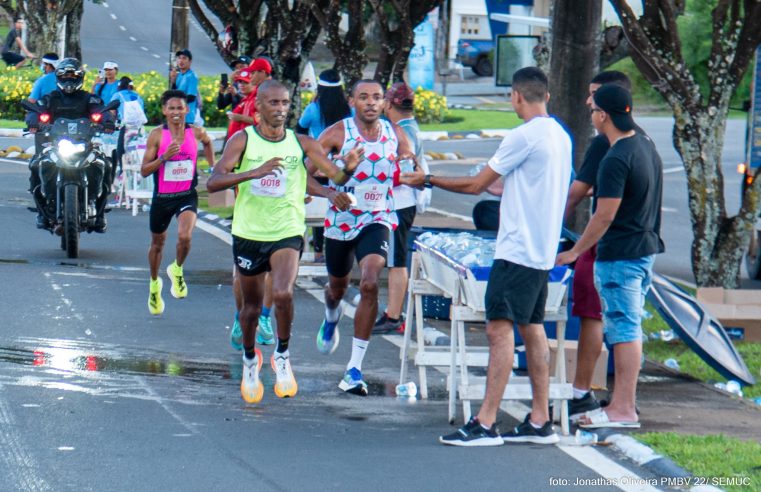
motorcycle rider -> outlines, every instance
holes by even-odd
[[[57,89],[40,99],[35,103],[49,115],[51,123],[60,118],[74,119],[89,118],[91,114],[99,113],[104,104],[101,98],[82,89],[85,72],[77,58],[65,58],[59,62],[55,72]],[[39,131],[39,114],[30,111],[27,116],[27,124],[31,132],[35,134],[36,155],[30,160],[30,191],[33,195],[38,209],[37,228],[48,229],[53,226],[44,212],[46,206],[50,212],[53,205],[47,197],[56,197],[55,168],[53,164],[41,166],[42,148],[47,139]],[[104,159],[105,167],[91,166],[88,170],[88,180],[92,194],[97,195],[101,192],[96,201],[97,214],[93,230],[101,233],[106,231],[105,206],[113,179],[112,165],[108,159]],[[104,112],[101,121],[107,134],[113,132],[115,127],[113,117],[110,112]],[[98,183],[102,183],[102,191],[97,188]]]

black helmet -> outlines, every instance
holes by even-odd
[[[70,94],[80,89],[83,85],[85,71],[83,69],[80,62],[75,58],[65,58],[59,62],[55,72],[57,87],[64,93]]]

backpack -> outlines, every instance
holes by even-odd
[[[128,101],[121,97],[123,106],[122,119],[122,123],[131,126],[138,127],[144,125],[148,121],[144,111],[141,106],[138,100],[130,100]]]

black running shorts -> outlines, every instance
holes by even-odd
[[[249,240],[233,235],[233,255],[236,266],[240,274],[247,276],[254,276],[262,273],[271,271],[270,258],[272,254],[281,249],[293,249],[299,252],[299,256],[303,251],[304,243],[303,236],[295,236],[286,238],[273,242],[264,242]]]
[[[391,242],[391,249],[388,256],[388,267],[406,267],[407,263],[408,249],[408,241],[409,231],[414,221],[416,214],[416,206],[396,210],[398,221],[398,225],[393,234],[393,239]]]
[[[354,239],[347,241],[325,238],[325,253],[326,267],[329,275],[336,277],[344,277],[350,274],[355,257],[358,264],[365,257],[371,254],[377,254],[387,259],[389,247],[389,230],[387,226],[378,223],[365,226]]]
[[[179,217],[180,214],[187,211],[191,211],[197,215],[198,201],[197,191],[192,189],[190,193],[174,197],[165,198],[160,196],[155,196],[152,200],[149,215],[149,225],[151,233],[160,234],[167,230],[173,216]]]
[[[486,315],[487,320],[506,319],[520,325],[543,323],[548,290],[547,286],[549,271],[535,269],[516,264],[505,260],[497,259],[492,265],[485,295]]]

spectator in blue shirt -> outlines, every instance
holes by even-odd
[[[169,79],[173,89],[180,90],[189,96],[188,104],[189,108],[186,118],[186,123],[191,124],[195,122],[197,109],[200,109],[200,96],[198,92],[198,88],[199,82],[198,78],[191,68],[192,60],[192,53],[187,48],[179,51],[175,54],[176,60],[176,67],[171,68],[169,74]],[[192,97],[196,99],[191,101]]]
[[[317,139],[324,129],[352,114],[344,93],[339,74],[336,70],[329,69],[322,72],[319,77],[316,98],[305,109],[298,123],[297,132],[307,134],[311,137]]]
[[[128,77],[124,76],[119,80],[118,87],[118,91],[114,94],[109,102],[117,100],[120,104],[117,110],[118,114],[118,118],[121,124],[116,151],[118,166],[121,170],[122,158],[125,152],[125,135],[127,126],[140,128],[145,122],[144,101],[134,89],[132,80]],[[133,107],[135,102],[139,105],[140,111],[136,111]]]
[[[43,56],[42,61],[41,68],[44,74],[35,81],[31,92],[28,98],[29,102],[34,103],[46,95],[57,89],[55,70],[58,64],[59,58],[56,53],[48,53]]]
[[[117,79],[118,69],[118,64],[113,61],[106,61],[95,82],[92,89],[92,93],[99,96],[104,102],[110,101],[113,96],[117,91],[118,83]]]

